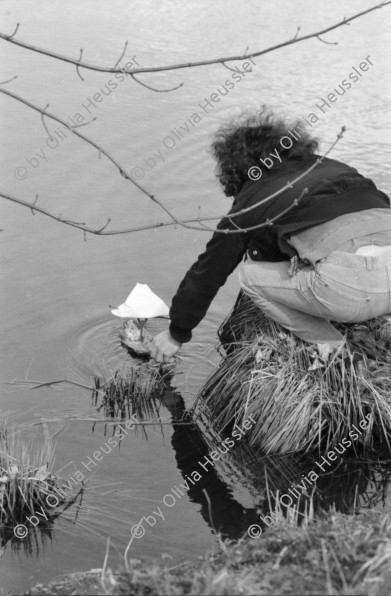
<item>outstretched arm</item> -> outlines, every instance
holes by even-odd
[[[204,317],[219,288],[226,282],[227,278],[241,261],[247,248],[248,234],[231,234],[215,233],[207,245],[205,250],[198,258],[186,274],[173,298],[170,313],[171,322],[169,330],[159,334],[154,339],[151,356],[159,362],[167,362],[177,353],[183,343],[190,341],[192,335],[192,331]],[[219,229],[229,229],[231,224],[225,217],[219,224]]]

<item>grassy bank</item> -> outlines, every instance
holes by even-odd
[[[351,517],[338,513],[330,514],[301,528],[291,527],[282,519],[266,530],[261,539],[246,539],[238,543],[222,543],[219,551],[195,562],[186,561],[167,564],[157,560],[155,564],[138,560],[130,560],[130,571],[94,570],[75,574],[55,580],[47,586],[38,585],[25,594],[32,596],[43,595],[99,594],[156,595],[202,594],[221,595],[231,594],[258,595],[274,595],[278,594],[297,595],[368,595],[372,596],[389,595],[391,591],[391,516],[372,510]]]
[[[234,308],[218,331],[220,342],[224,354],[217,368],[213,371],[198,395],[195,406],[207,428],[212,428],[220,435],[252,415],[257,421],[246,435],[246,441],[255,453],[280,454],[307,451],[327,452],[340,443],[361,420],[370,414],[370,424],[360,440],[360,450],[369,452],[381,445],[390,449],[391,439],[391,324],[381,319],[373,319],[362,324],[334,324],[345,337],[345,343],[329,357],[321,354],[316,347],[295,337],[265,316],[250,298],[240,293]]]

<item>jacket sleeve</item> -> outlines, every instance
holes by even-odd
[[[187,272],[172,300],[170,312],[170,333],[173,338],[181,343],[189,342],[192,336],[192,331],[204,317],[212,301],[219,289],[226,281],[231,272],[235,269],[242,259],[247,249],[247,233],[226,234],[216,231],[207,245],[205,250]],[[218,223],[217,229],[233,229],[226,217]]]

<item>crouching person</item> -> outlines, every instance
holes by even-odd
[[[155,337],[152,355],[158,361],[169,361],[185,341],[190,341],[193,329],[204,317],[212,300],[231,272],[245,259],[240,268],[239,277],[243,290],[267,316],[306,342],[317,345],[321,355],[325,356],[342,344],[344,338],[330,321],[363,322],[375,317],[391,314],[391,210],[389,197],[377,189],[374,183],[344,163],[326,157],[319,162],[318,145],[299,122],[291,126],[265,109],[259,114],[219,129],[212,147],[218,163],[218,174],[226,195],[234,197],[232,208],[220,222],[205,250],[187,272],[172,300],[169,329]]]

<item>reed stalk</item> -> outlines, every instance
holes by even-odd
[[[313,368],[317,356],[310,345],[296,338],[267,318],[251,300],[241,293],[233,310],[219,329],[220,344],[219,349],[223,356],[219,366],[207,380],[196,400],[195,409],[206,424],[223,435],[252,415],[257,423],[246,433],[245,440],[250,447],[265,454],[283,453],[314,450],[327,451],[349,436],[349,432],[370,413],[370,424],[353,445],[353,449],[367,452],[379,446],[390,447],[391,433],[391,325],[378,318],[359,325],[335,324],[346,337],[346,347],[340,350],[326,363],[318,363],[321,368]],[[366,379],[356,369],[353,358],[355,352],[366,354]]]

